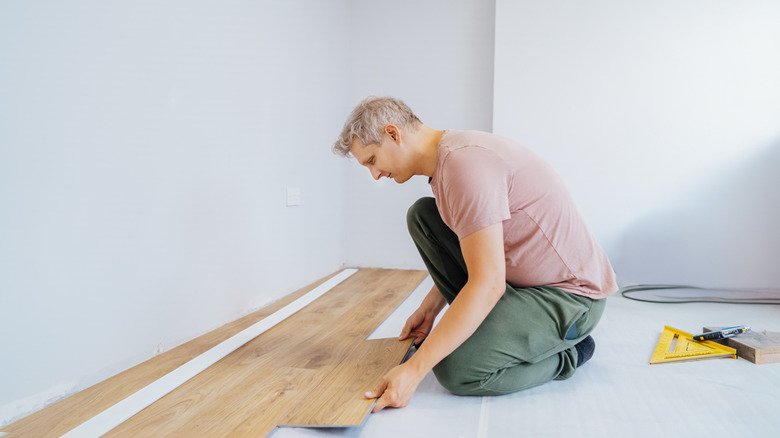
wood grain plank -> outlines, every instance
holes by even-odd
[[[424,271],[362,269],[351,277],[297,313],[235,351],[107,434],[118,437],[143,436],[264,436],[278,424],[288,423],[299,416],[307,421],[336,421],[340,424],[359,424],[373,402],[362,398],[362,394],[403,357],[410,345],[393,340],[363,341],[408,295],[426,275]],[[59,436],[196,356],[270,314],[324,282],[329,276],[270,306],[174,349],[6,427],[6,438],[17,436]]]
[[[161,354],[99,383],[87,388],[41,410],[6,426],[1,431],[10,433],[3,438],[30,436],[45,438],[60,436],[158,379],[211,348],[304,295],[338,273],[334,273],[303,288],[263,308]]]
[[[326,425],[343,427],[360,425],[373,404],[373,400],[366,399],[363,395],[366,391],[371,390],[392,367],[399,364],[411,345],[412,339],[400,342],[395,339],[377,339],[363,342],[359,347],[352,350],[344,360],[335,366],[332,373],[314,389],[313,393],[321,396],[306,398],[280,425],[295,426],[305,426]],[[339,405],[339,409],[332,408]]]
[[[748,331],[737,336],[716,342],[721,343],[737,350],[737,356],[757,364],[774,363],[780,362],[780,334],[773,332]],[[703,332],[705,333],[717,330],[721,330],[725,327],[704,327]]]

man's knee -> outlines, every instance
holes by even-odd
[[[446,358],[434,367],[433,371],[436,378],[443,387],[455,395],[493,395],[483,388],[481,384],[481,379],[475,377],[475,371],[455,361]]]
[[[407,224],[409,231],[413,234],[422,228],[422,223],[424,222],[424,218],[433,213],[439,214],[438,213],[434,197],[423,197],[414,202],[407,211]]]

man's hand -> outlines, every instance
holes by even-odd
[[[432,368],[469,338],[477,329],[504,294],[506,282],[502,223],[499,222],[468,235],[460,241],[469,276],[466,284],[452,302],[435,330],[431,330],[427,325],[433,323],[426,314],[438,315],[446,303],[435,286],[429,293],[418,310],[409,319],[402,333],[430,335],[428,340],[409,361],[390,370],[375,389],[364,394],[368,398],[379,398],[372,412],[377,412],[387,407],[403,407],[408,404],[419,383]]]
[[[378,398],[377,402],[371,413],[376,413],[387,407],[393,407],[398,408],[407,406],[420,382],[424,377],[424,373],[420,373],[407,363],[392,368],[383,378],[378,386],[373,390],[365,393],[366,398]]]
[[[446,302],[436,286],[434,285],[419,307],[408,319],[398,339],[402,341],[412,337],[416,337],[414,344],[419,345],[430,333],[434,323],[438,315],[445,306]]]
[[[426,311],[420,308],[415,311],[408,319],[400,335],[399,340],[403,341],[411,337],[416,337],[413,345],[419,345],[428,335],[432,329],[437,314]]]

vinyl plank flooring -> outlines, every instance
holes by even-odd
[[[405,355],[410,343],[390,339],[365,341],[366,337],[396,308],[425,276],[425,271],[362,269],[298,312],[248,343],[179,387],[107,434],[112,437],[149,436],[265,436],[279,424],[359,425],[373,402],[362,398],[362,394]],[[264,309],[172,350],[6,427],[6,438],[18,436],[59,436],[203,352],[263,318],[324,282],[326,278]]]
[[[134,393],[216,345],[271,314],[309,292],[335,275],[333,274],[295,292],[255,312],[161,354],[99,383],[85,389],[41,410],[4,427],[2,432],[10,432],[4,438],[17,436],[58,437]]]
[[[381,339],[377,340],[365,341],[358,347],[352,350],[339,364],[329,378],[322,380],[312,393],[324,396],[307,398],[281,425],[313,426],[317,425],[352,426],[361,424],[374,401],[365,399],[363,394],[377,384],[382,375],[401,360],[391,362],[388,358],[403,358],[409,347],[409,342],[399,342],[394,339]],[[332,409],[332,406],[342,406],[342,409]],[[376,370],[384,370],[377,374]]]

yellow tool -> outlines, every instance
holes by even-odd
[[[715,358],[730,357],[736,359],[737,355],[735,349],[710,341],[697,341],[693,339],[691,334],[666,326],[665,326],[649,364],[688,361]]]

